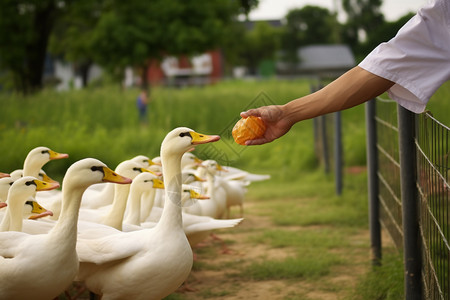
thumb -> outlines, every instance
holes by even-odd
[[[242,118],[246,118],[250,116],[260,117],[260,113],[258,109],[251,109],[244,112],[241,112],[240,115]]]

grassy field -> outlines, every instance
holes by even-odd
[[[105,87],[66,92],[45,91],[34,96],[25,98],[17,95],[0,94],[0,137],[3,153],[0,163],[0,172],[10,172],[21,167],[28,151],[37,146],[47,146],[58,152],[69,153],[69,159],[50,162],[43,168],[52,177],[60,181],[69,165],[82,158],[93,157],[101,160],[113,168],[120,162],[136,155],[158,156],[160,143],[167,132],[178,126],[186,126],[205,134],[220,134],[223,138],[212,147],[208,146],[195,153],[202,158],[213,158],[226,165],[231,165],[256,173],[271,174],[272,180],[251,186],[248,193],[249,222],[262,217],[268,222],[266,227],[254,228],[249,225],[243,226],[244,240],[250,248],[262,244],[268,252],[277,248],[292,255],[270,259],[249,259],[244,263],[232,265],[232,273],[245,282],[265,282],[280,280],[288,284],[292,282],[305,282],[319,293],[324,291],[337,297],[326,299],[399,299],[403,284],[400,254],[387,255],[383,267],[371,272],[367,231],[367,208],[366,183],[365,164],[365,140],[364,107],[360,106],[343,112],[344,159],[345,163],[344,194],[340,197],[334,195],[333,179],[323,172],[315,157],[313,145],[313,128],[310,120],[295,125],[287,135],[271,144],[255,147],[242,147],[233,142],[230,133],[242,110],[268,104],[280,104],[309,93],[309,82],[305,80],[280,81],[266,80],[262,81],[228,81],[209,86],[174,89],[155,87],[152,91],[148,126],[139,124],[135,101],[138,90],[123,90],[116,86]],[[337,270],[351,269],[355,252],[358,248],[361,267],[345,287],[345,293],[339,292],[339,283],[332,285],[330,279]],[[449,125],[448,105],[438,100],[450,93],[448,84],[440,89],[430,103],[430,108],[438,119]],[[176,294],[168,298],[194,299],[216,298],[221,295],[210,288],[210,294]],[[278,299],[322,299],[295,290]],[[200,263],[195,266],[197,272],[213,267],[211,261]],[[204,251],[203,258],[214,260],[215,256]],[[236,229],[227,233],[231,236],[240,230]],[[233,246],[233,238],[227,241]],[[390,277],[386,284],[387,273]]]

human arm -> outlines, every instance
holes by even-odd
[[[246,141],[246,145],[257,145],[270,142],[286,134],[295,123],[322,115],[350,108],[363,103],[381,94],[390,88],[395,83],[373,74],[357,66],[353,68],[320,90],[316,92],[291,101],[283,105],[272,105],[249,110],[241,113],[242,117],[256,116],[261,118],[264,122],[267,129],[262,138]]]

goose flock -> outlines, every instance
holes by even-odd
[[[252,174],[236,168],[220,166],[215,160],[200,160],[191,151],[198,145],[218,141],[220,136],[200,134],[186,127],[178,127],[168,133],[161,144],[160,156],[151,159],[143,154],[122,162],[113,170],[98,159],[88,158],[77,161],[68,168],[61,186],[41,169],[51,160],[68,158],[68,154],[58,153],[46,147],[38,147],[30,151],[24,161],[23,168],[7,173],[0,172],[0,299],[54,299],[68,290],[73,282],[81,282],[92,295],[97,295],[103,299],[161,299],[174,292],[184,283],[191,271],[194,247],[218,229],[236,227],[243,219],[243,204],[248,185],[253,181],[268,180],[270,175]],[[231,206],[240,206],[240,218],[230,218]]]

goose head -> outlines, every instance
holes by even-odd
[[[205,170],[207,172],[212,175],[214,175],[219,171],[226,171],[226,170],[222,168],[220,164],[219,164],[214,160],[204,160],[201,165]]]
[[[221,137],[217,135],[207,135],[198,133],[193,130],[186,127],[178,127],[173,130],[167,134],[163,141],[161,145],[161,156],[166,155],[176,155],[181,157],[184,153],[188,151],[193,150],[196,145],[208,143],[218,141]]]
[[[69,167],[63,180],[63,187],[68,184],[76,183],[77,186],[81,188],[86,188],[93,184],[104,182],[111,182],[121,184],[127,184],[131,183],[131,179],[123,176],[113,171],[109,168],[102,162],[96,159],[92,158],[87,158],[78,161],[73,164]]]
[[[22,215],[24,210],[24,206],[27,200],[31,197],[38,191],[46,191],[54,189],[59,187],[59,183],[50,183],[42,181],[34,177],[30,176],[25,176],[15,181],[11,186],[8,193],[8,206],[11,214],[20,216],[20,220],[22,219]]]
[[[27,199],[32,196],[33,196],[36,191],[46,191],[54,189],[59,187],[59,183],[53,183],[45,182],[36,178],[32,176],[24,176],[24,177],[17,179],[11,186],[8,193],[8,199],[12,196],[17,197],[23,199]]]
[[[57,183],[58,182],[49,177],[44,170],[40,169],[40,170],[38,173],[37,179],[47,182],[53,182]],[[23,175],[23,169],[17,169],[12,172],[11,171],[10,177],[14,180],[16,180],[22,177]]]
[[[186,184],[182,184],[181,197],[182,201],[181,199],[182,206],[189,206],[193,204],[196,199],[201,200],[211,199],[210,198],[210,197],[205,195],[198,192],[198,187],[191,186]]]
[[[117,173],[122,174],[127,177],[133,179],[138,175],[144,172],[147,172],[152,174],[156,176],[159,176],[160,174],[154,172],[143,167],[142,168],[142,164],[137,162],[133,160],[125,160],[118,165],[115,170]]]
[[[38,219],[47,216],[53,216],[53,212],[42,207],[37,201],[31,200],[27,200],[25,203],[25,209],[24,214],[29,215],[28,219]]]
[[[134,161],[140,164],[143,168],[147,169],[153,166],[161,166],[161,164],[160,162],[151,160],[150,158],[144,155],[139,155],[137,156],[136,156],[131,159],[130,160]]]
[[[162,180],[158,179],[154,174],[147,172],[143,172],[134,178],[130,188],[135,192],[139,194],[143,193],[147,191],[152,188],[164,189],[164,184]]]
[[[68,154],[60,153],[54,151],[47,147],[36,147],[29,152],[25,160],[24,165],[24,174],[28,176],[30,172],[38,172],[45,164],[51,160],[63,159],[68,157]],[[32,176],[38,176],[36,174]]]
[[[203,182],[207,180],[202,178],[196,174],[195,170],[191,169],[184,169],[182,172],[182,183],[187,184],[191,183],[195,181]]]
[[[58,183],[57,181],[53,179],[49,176],[47,175],[45,171],[41,169],[39,172],[38,176],[38,180],[39,179],[46,182],[54,183]]]
[[[14,181],[15,180],[11,177],[5,177],[0,179],[0,202],[2,203],[6,202],[8,193],[9,190]]]
[[[144,155],[140,155],[136,156],[129,160],[136,162],[142,166],[143,168],[147,168],[151,165],[151,161],[150,158]]]
[[[189,168],[194,168],[198,166],[202,163],[202,160],[197,157],[192,153],[191,152],[187,152],[183,154],[181,163],[182,167],[182,169]]]

